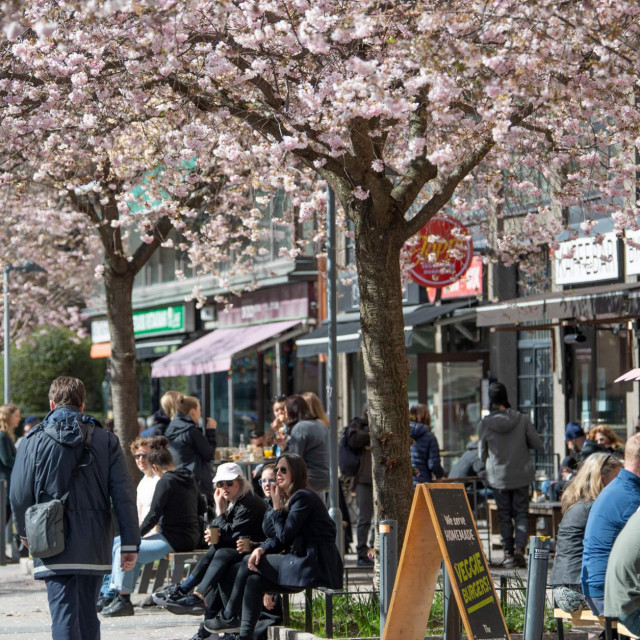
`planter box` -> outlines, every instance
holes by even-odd
[[[326,640],[315,635],[305,632],[278,626],[268,628],[268,640]],[[565,640],[587,640],[588,634],[586,630],[575,631],[574,630],[564,632]],[[557,635],[554,633],[547,633],[542,636],[542,640],[557,640]],[[519,633],[515,633],[510,636],[512,640],[523,640],[523,634]],[[348,639],[336,638],[333,640],[381,640],[377,637],[375,638],[368,638]],[[442,636],[427,636],[424,640],[442,640]],[[464,634],[460,638],[467,638]]]

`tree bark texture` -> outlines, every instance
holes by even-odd
[[[140,434],[137,420],[138,414],[135,345],[132,315],[132,293],[135,271],[123,260],[124,268],[116,270],[106,261],[105,266],[104,282],[106,293],[107,316],[111,340],[111,385],[115,431],[119,438],[133,478],[139,478],[139,472],[131,455],[129,445]]]
[[[401,239],[389,231],[370,223],[371,217],[360,218],[356,217],[356,255],[359,289],[363,355],[369,410],[374,481],[374,499],[378,518],[397,520],[399,541],[403,542],[413,495],[410,450],[408,404],[408,372],[405,347],[400,262]]]

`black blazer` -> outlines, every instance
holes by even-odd
[[[343,577],[343,569],[341,557],[335,543],[336,535],[336,527],[320,497],[311,489],[303,489],[296,492],[290,500],[288,508],[275,511],[272,518],[275,534],[260,546],[268,553],[278,553],[285,550],[285,558],[279,573],[279,584],[282,586],[303,588],[321,586],[337,589],[342,587]]]

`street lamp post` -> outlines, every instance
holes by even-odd
[[[26,273],[46,273],[46,269],[33,262],[27,262],[24,266],[16,267],[10,264],[6,264],[4,268],[3,290],[4,298],[4,404],[8,404],[10,400],[10,307],[9,289],[10,271],[18,271]]]

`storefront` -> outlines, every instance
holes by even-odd
[[[293,339],[308,331],[310,310],[313,299],[313,283],[301,282],[282,287],[251,292],[233,300],[230,306],[220,306],[217,311],[216,328],[198,339],[153,363],[151,373],[155,379],[189,376],[191,389],[201,398],[204,414],[213,416],[218,422],[218,437],[220,445],[237,444],[242,433],[246,442],[251,430],[264,431],[271,419],[270,412],[271,398],[280,393],[292,393],[296,384],[315,386],[317,372],[309,369],[297,370],[293,350]]]

